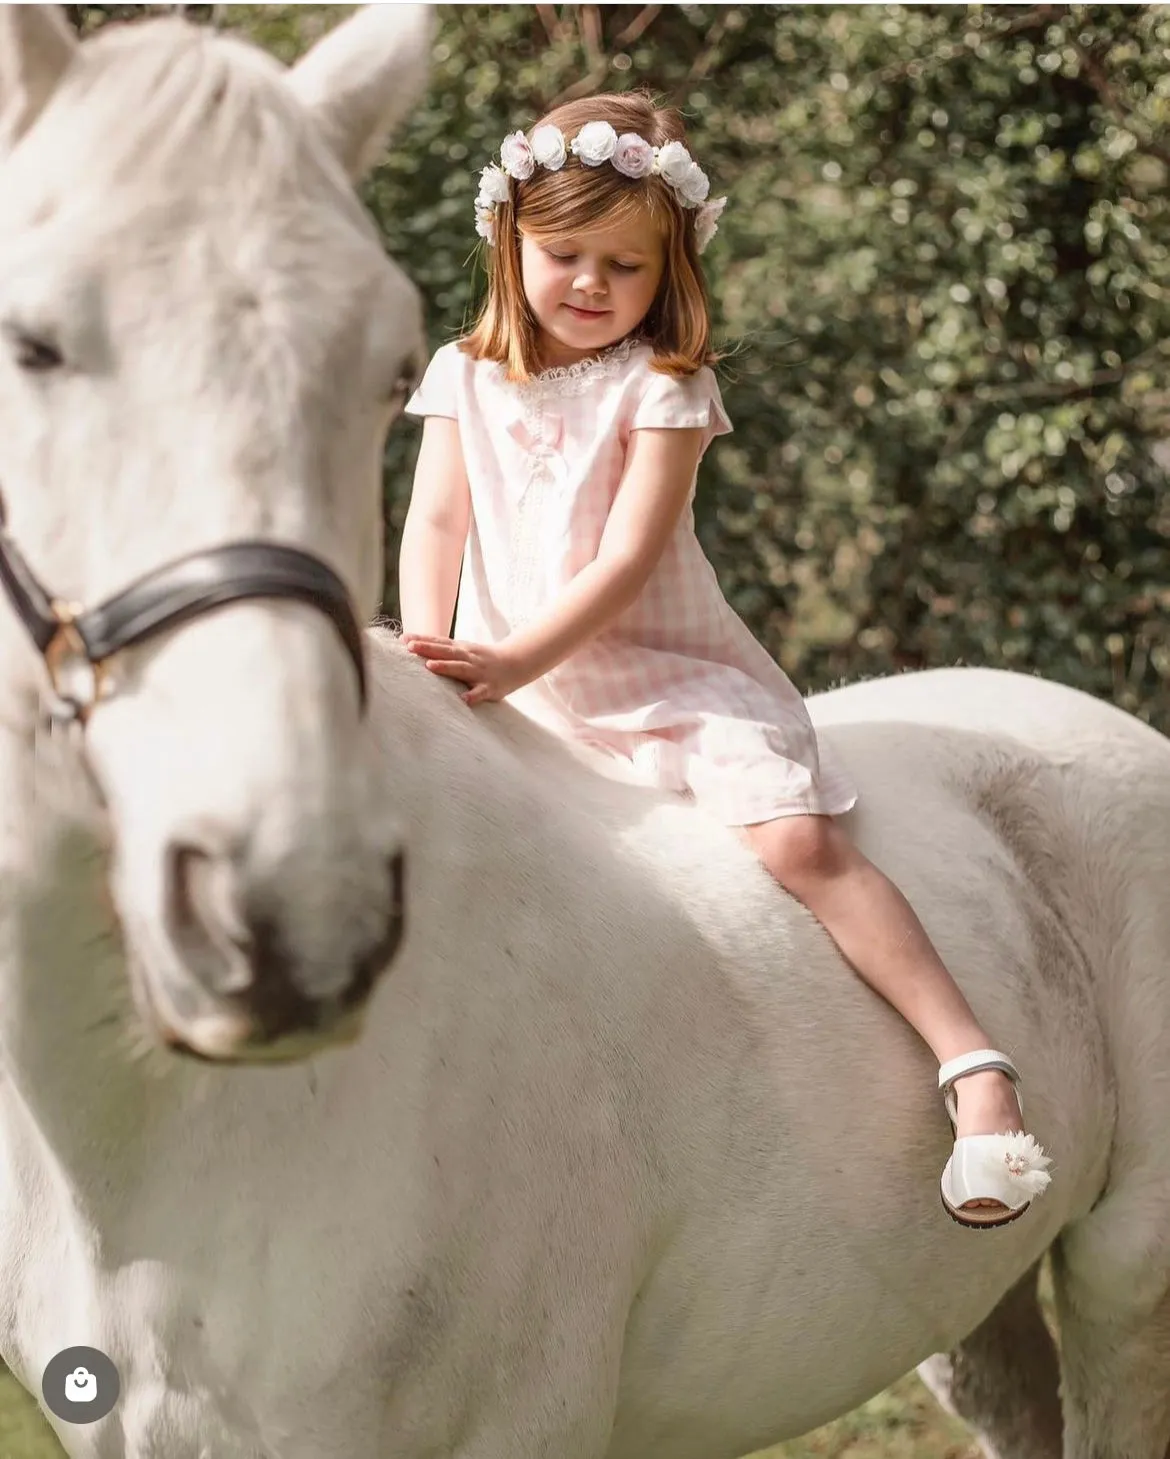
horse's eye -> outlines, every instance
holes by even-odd
[[[21,369],[36,373],[45,373],[63,365],[63,356],[58,346],[48,339],[18,330],[13,336],[16,362]]]
[[[394,400],[404,402],[410,398],[418,387],[428,367],[429,357],[424,347],[420,346],[400,363],[400,372],[394,391]]]
[[[405,401],[413,394],[419,382],[419,375],[417,369],[411,366],[404,369],[396,382],[393,392],[393,399]]]

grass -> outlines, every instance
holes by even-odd
[[[850,1414],[802,1438],[766,1451],[753,1459],[982,1459],[982,1454],[965,1428],[944,1412],[917,1378],[912,1374]]]
[[[41,1416],[37,1405],[31,1397],[6,1370],[0,1370],[0,1454],[6,1459],[61,1459],[62,1451],[51,1431]]]
[[[978,1450],[957,1423],[947,1417],[915,1377],[909,1376],[846,1417],[807,1436],[757,1455],[753,1459],[980,1459]],[[6,1371],[0,1375],[0,1454],[5,1459],[62,1459],[62,1452],[33,1400]]]

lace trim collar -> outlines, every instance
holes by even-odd
[[[534,392],[571,395],[581,393],[599,379],[613,377],[628,363],[632,352],[644,341],[628,337],[594,356],[585,358],[570,365],[549,367],[535,374],[527,382],[511,382],[512,388],[525,393]]]

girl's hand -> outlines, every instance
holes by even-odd
[[[470,707],[484,702],[501,700],[514,690],[529,682],[534,676],[525,662],[503,644],[493,645],[456,641],[446,637],[432,637],[404,634],[401,641],[408,650],[423,658],[427,669],[436,674],[460,680],[469,687],[461,697]]]

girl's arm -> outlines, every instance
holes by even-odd
[[[687,503],[701,451],[704,432],[700,427],[632,430],[624,471],[594,560],[578,572],[539,621],[510,635],[497,648],[517,665],[525,683],[542,676],[607,627],[638,598],[658,562]]]
[[[470,522],[470,491],[464,463],[457,420],[431,415],[425,421],[399,553],[399,596],[403,634],[446,637],[451,630],[458,590],[461,562]]]

